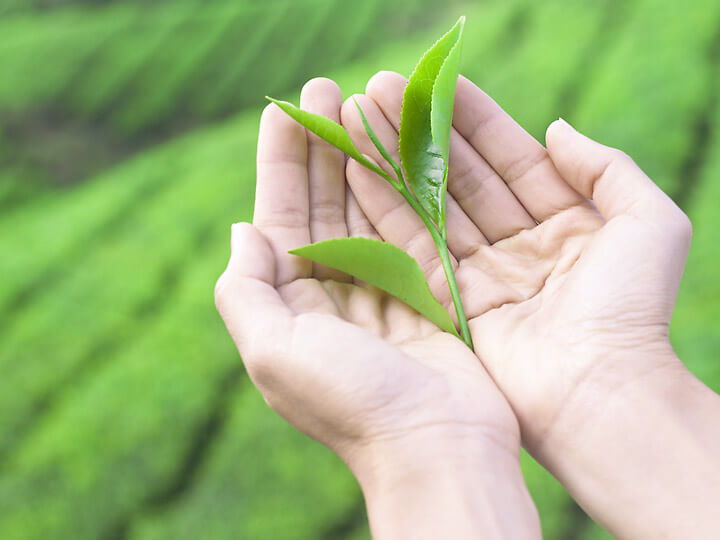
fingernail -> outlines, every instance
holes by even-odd
[[[241,241],[242,233],[242,229],[246,223],[240,222],[231,224],[231,256],[235,253],[237,253],[238,246]]]
[[[558,117],[558,122],[567,127],[574,130],[573,126],[569,124],[566,120],[561,117]]]

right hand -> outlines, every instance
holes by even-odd
[[[456,273],[477,354],[511,404],[519,420],[525,446],[542,460],[546,439],[551,438],[564,415],[572,419],[563,426],[581,426],[595,417],[599,392],[613,392],[620,386],[637,384],[658,370],[686,371],[673,352],[668,339],[668,328],[691,237],[691,224],[683,212],[623,153],[589,140],[562,121],[555,121],[547,131],[547,151],[481,90],[461,76],[458,84],[452,137],[448,202],[448,232],[450,248],[457,261]],[[403,248],[421,262],[434,294],[452,311],[449,294],[435,248],[417,216],[391,187],[355,162],[348,163],[348,181],[369,220],[384,239]],[[385,147],[396,149],[402,97],[406,80],[398,74],[383,71],[368,82],[367,96],[355,96]],[[361,151],[383,163],[367,137],[351,99],[342,108],[342,119]]]

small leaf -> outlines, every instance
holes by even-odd
[[[403,175],[400,167],[385,148],[382,144],[372,128],[369,122],[361,108],[355,99],[353,99],[357,108],[368,137],[381,155],[391,166],[395,172],[397,177],[397,182],[396,189],[399,189],[403,182]]]
[[[276,100],[270,97],[266,96],[266,98],[278,106],[291,117],[306,128],[339,149],[364,166],[392,183],[392,177],[379,167],[363,156],[355,146],[351,138],[347,132],[342,126],[326,117],[305,111],[288,102]]]
[[[449,153],[449,140],[453,103],[459,65],[460,45],[465,18],[461,17],[456,24],[425,53],[411,75],[403,97],[400,131],[399,151],[408,182],[415,196],[441,231],[445,230],[445,199]]]
[[[457,336],[457,331],[445,308],[432,295],[421,268],[415,260],[403,250],[391,244],[377,240],[358,237],[325,240],[289,251],[291,253],[339,270],[364,281],[398,298],[420,313],[443,330]]]

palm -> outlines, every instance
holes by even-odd
[[[280,295],[295,312],[301,313],[293,338],[293,359],[271,395],[282,396],[275,407],[283,415],[283,403],[300,391],[317,397],[319,401],[303,398],[310,417],[322,419],[324,410],[331,404],[344,438],[361,436],[375,440],[393,436],[398,431],[448,424],[483,426],[512,433],[514,422],[510,410],[473,354],[460,342],[443,332],[406,305],[374,288],[345,282],[306,278],[293,281],[280,289]],[[464,406],[459,406],[457,396],[473,396]],[[312,434],[316,432],[311,426],[303,428]]]
[[[602,223],[596,212],[584,207],[577,207],[557,214],[540,225],[481,249],[471,257],[459,263],[458,275],[470,315],[469,323],[478,356],[485,360],[498,385],[503,388],[525,428],[526,439],[544,431],[564,404],[565,400],[585,374],[593,359],[581,354],[574,358],[589,360],[566,364],[563,360],[566,356],[556,354],[558,348],[580,347],[599,336],[590,334],[601,326],[592,324],[588,317],[577,312],[578,305],[588,309],[587,285],[602,283],[602,277],[596,264],[585,262],[591,246],[598,240]],[[613,319],[613,314],[605,313],[607,320]],[[566,339],[562,343],[557,340],[558,335]]]
[[[527,443],[532,445],[540,439],[599,361],[613,361],[624,347],[661,342],[666,334],[675,293],[658,271],[668,258],[638,246],[656,246],[658,231],[626,215],[605,222],[595,206],[562,179],[544,148],[468,80],[461,79],[458,84],[451,150],[448,202],[448,245],[457,262],[456,274],[477,354],[514,408]],[[347,178],[359,202],[382,238],[404,248],[419,261],[437,298],[452,312],[449,292],[433,244],[418,218],[390,187],[358,165],[351,163]],[[368,83],[367,96],[355,96],[386,148],[396,148],[404,79],[396,74],[386,72],[377,75]],[[345,105],[342,118],[360,148],[380,161],[366,137],[353,106]],[[625,289],[631,285],[637,299],[627,299]],[[609,200],[609,207],[629,204],[620,200]]]
[[[288,250],[319,240],[350,235],[375,235],[373,229],[346,187],[344,155],[309,133],[273,105],[263,113],[258,148],[258,178],[254,226],[241,226],[237,233],[244,235],[242,256],[235,254],[217,289],[218,304],[252,377],[271,406],[294,425],[342,454],[342,446],[351,440],[377,441],[422,430],[455,427],[489,430],[517,450],[519,443],[518,424],[507,403],[473,353],[454,337],[443,332],[401,302],[342,273],[289,254]],[[304,109],[338,118],[341,104],[338,88],[326,80],[316,80],[305,86],[302,99]]]

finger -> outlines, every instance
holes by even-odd
[[[607,220],[622,215],[630,215],[643,219],[654,220],[662,224],[676,223],[680,226],[690,226],[686,216],[677,206],[633,161],[630,157],[618,150],[602,145],[579,133],[563,120],[557,120],[549,126],[546,135],[549,154],[560,173],[568,182],[584,196],[593,200],[602,216]]]
[[[350,188],[349,185],[346,185],[346,218],[349,236],[354,237],[361,237],[382,240],[382,239],[365,215]],[[364,288],[369,286],[366,282],[353,277],[353,283]]]
[[[448,191],[457,201],[462,209],[491,243],[512,236],[522,230],[534,227],[536,223],[498,174],[454,128],[451,132],[451,147],[449,164]],[[376,102],[389,122],[399,131],[403,94],[408,80],[401,75],[393,72],[383,71],[371,78],[366,89],[367,95]]]
[[[334,147],[312,132],[307,131],[307,161],[309,185],[309,218],[311,241],[316,242],[333,238],[348,237],[345,217],[345,157],[343,152]],[[302,89],[300,101],[301,108],[310,112],[324,116],[339,123],[342,100],[341,91],[334,81],[324,78],[315,78],[306,83]],[[313,275],[320,279],[332,279],[340,281],[351,281],[348,275],[331,268],[314,262],[313,267]]]
[[[215,290],[216,305],[228,329],[253,380],[262,376],[262,370],[284,356],[288,337],[292,335],[294,320],[292,311],[285,304],[273,285],[275,278],[275,259],[274,250],[262,234],[252,225],[240,223],[232,227],[231,256],[227,268],[218,280]]]
[[[530,135],[486,94],[466,78],[460,76],[457,87],[454,114],[454,125],[458,131],[492,167],[499,174],[528,212],[538,221],[543,221],[559,212],[576,205],[587,204],[586,200],[564,181],[555,168],[544,147]]]
[[[362,237],[381,240],[380,236],[365,215],[350,188],[346,185],[346,221],[349,236],[356,237]]]
[[[276,265],[275,285],[281,285],[296,279],[311,276],[312,266],[308,260],[288,254],[288,250],[310,243],[306,133],[304,128],[288,116],[277,105],[271,104],[266,107],[261,117],[258,143],[256,196],[253,222],[269,241],[275,255]]]
[[[447,197],[447,239],[448,247],[454,258],[459,261],[472,256],[476,253],[480,246],[490,244],[478,228],[459,206],[458,202],[451,197]]]

